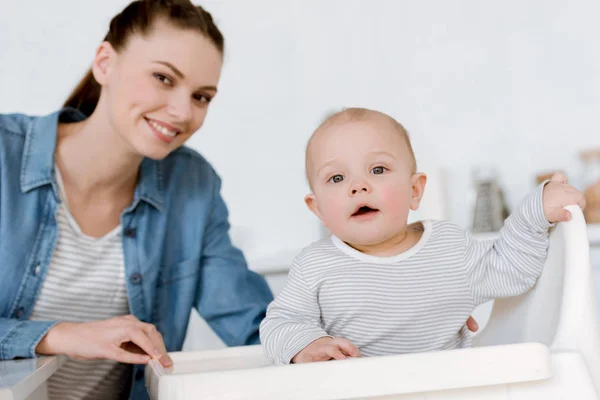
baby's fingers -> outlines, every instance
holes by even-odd
[[[357,346],[353,344],[353,343],[346,339],[340,338],[333,339],[339,347],[340,350],[346,355],[352,357],[361,357],[361,354]]]
[[[557,222],[565,222],[570,221],[571,217],[571,213],[568,210],[564,209],[560,209],[557,213]]]
[[[567,182],[567,176],[564,174],[560,172],[556,172],[558,173],[554,173],[551,178],[551,182],[561,183],[566,184]]]
[[[346,356],[345,356],[337,345],[331,344],[333,345],[328,345],[326,349],[325,348],[325,353],[332,359],[338,360],[342,360],[346,358]]]

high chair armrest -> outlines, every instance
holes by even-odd
[[[175,400],[187,398],[193,394],[194,398],[211,399],[233,399],[244,398],[267,399],[339,399],[404,394],[544,380],[551,377],[552,371],[550,350],[545,346],[535,343],[520,344],[413,354],[352,359],[304,364],[277,366],[272,365],[265,359],[259,345],[248,348],[231,348],[209,352],[189,353],[171,353],[175,366],[167,370],[154,360],[146,368],[146,383],[152,399],[159,400],[166,399]]]

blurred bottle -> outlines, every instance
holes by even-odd
[[[582,152],[581,155],[581,159],[583,167],[581,182],[586,202],[586,207],[584,211],[584,215],[587,223],[600,223],[600,149],[595,149]]]
[[[473,208],[473,214],[471,230],[474,233],[494,232],[499,231],[508,215],[508,209],[505,203],[503,192],[500,187],[496,170],[492,167],[488,166],[480,166],[473,170],[473,185],[475,197]]]

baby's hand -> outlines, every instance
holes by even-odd
[[[571,220],[571,213],[563,208],[564,206],[578,204],[583,210],[585,206],[585,199],[582,193],[571,185],[567,184],[567,177],[561,173],[555,173],[552,177],[550,182],[545,185],[543,192],[543,205],[545,216],[550,223],[565,221]]]
[[[340,338],[323,337],[316,340],[311,343],[292,358],[291,363],[302,363],[320,361],[327,361],[333,359],[339,360],[344,359],[347,357],[361,357],[360,351],[353,343],[346,339]]]

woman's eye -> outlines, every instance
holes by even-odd
[[[334,183],[338,183],[344,180],[344,177],[341,175],[335,175],[329,179],[329,182]]]
[[[212,98],[203,94],[197,94],[193,96],[195,100],[201,103],[209,103],[212,99]]]
[[[153,75],[162,82],[168,85],[172,85],[172,82],[170,78],[164,75],[157,73]]]
[[[378,167],[374,167],[371,171],[372,174],[383,174],[385,170],[385,167],[379,166]]]

